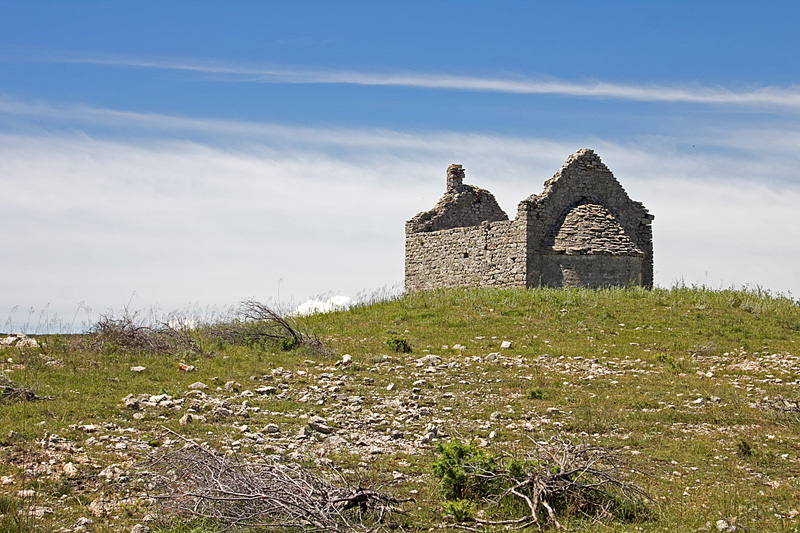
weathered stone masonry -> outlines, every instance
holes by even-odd
[[[410,292],[440,287],[477,286],[533,287],[538,286],[573,286],[596,287],[634,284],[653,287],[653,254],[651,222],[654,218],[640,202],[632,201],[613,175],[592,150],[584,149],[572,154],[554,177],[547,181],[543,192],[519,202],[516,219],[510,221],[489,191],[463,184],[464,172],[461,165],[450,165],[447,174],[447,191],[433,209],[419,214],[406,223],[405,289]]]

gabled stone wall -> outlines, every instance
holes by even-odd
[[[653,275],[651,215],[641,203],[632,201],[599,157],[592,150],[580,150],[570,156],[556,175],[546,182],[543,193],[528,197],[519,204],[516,218],[510,221],[489,191],[463,184],[464,172],[460,164],[448,167],[446,193],[433,209],[419,214],[406,223],[406,264],[405,289],[409,291],[458,286],[576,286],[595,287],[636,284],[651,287]]]

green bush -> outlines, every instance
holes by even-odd
[[[410,345],[407,340],[400,336],[396,335],[392,335],[386,339],[386,345],[390,347],[394,352],[411,353],[412,349]]]
[[[497,466],[497,458],[479,449],[475,445],[466,444],[458,440],[454,440],[448,443],[438,443],[437,450],[439,455],[432,465],[434,475],[441,480],[441,487],[444,497],[449,500],[469,499],[479,499],[493,493],[493,483],[475,475],[482,472],[493,473]]]
[[[452,500],[444,502],[443,506],[446,512],[446,514],[452,516],[456,523],[472,521],[476,504],[468,500],[459,499],[457,500]]]
[[[541,400],[545,398],[545,394],[543,390],[542,389],[537,387],[528,391],[527,396],[528,399],[533,400]]]

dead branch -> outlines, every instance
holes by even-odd
[[[557,518],[557,513],[567,511],[574,512],[590,518],[598,518],[637,512],[641,514],[644,509],[642,503],[650,498],[644,489],[622,479],[622,461],[617,453],[605,447],[585,445],[576,445],[559,437],[555,437],[548,442],[542,443],[535,442],[536,450],[516,463],[516,469],[512,470],[508,462],[491,472],[465,464],[464,468],[468,476],[479,477],[500,487],[506,487],[494,500],[497,505],[510,498],[520,501],[528,511],[526,515],[515,518],[496,520],[473,518],[474,522],[481,525],[509,527],[515,529],[523,529],[532,526],[552,525],[559,529],[563,528]]]
[[[788,414],[800,414],[800,401],[783,398],[783,397],[779,395],[772,398],[766,398],[755,403],[756,407],[762,410],[773,410]]]
[[[261,457],[255,461],[247,461],[200,445],[190,439],[181,437],[186,444],[181,448],[150,459],[144,466],[154,478],[155,497],[169,513],[178,516],[191,516],[211,519],[232,529],[251,527],[270,529],[298,528],[310,532],[379,531],[388,526],[385,521],[392,513],[401,511],[398,506],[405,501],[365,487],[348,485],[342,479],[318,474],[296,463],[284,463],[273,457]]]
[[[126,310],[122,316],[118,318],[108,314],[101,315],[98,321],[92,326],[91,331],[93,335],[93,344],[95,348],[102,349],[107,346],[113,346],[120,349],[144,351],[154,353],[165,353],[170,351],[174,346],[162,328],[153,327],[140,324],[136,313],[131,314]]]
[[[20,400],[27,401],[51,399],[51,397],[46,397],[36,394],[32,388],[18,384],[9,378],[4,372],[0,372],[0,399],[5,400]]]
[[[265,304],[254,299],[246,299],[241,302],[238,313],[237,319],[229,323],[219,324],[211,328],[210,335],[226,342],[237,344],[259,342],[270,342],[288,350],[302,345],[321,355],[330,355],[329,351],[317,336],[303,331],[294,320],[277,312]]]

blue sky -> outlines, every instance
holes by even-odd
[[[404,221],[433,206],[443,191],[446,165],[463,163],[468,182],[491,190],[512,217],[520,200],[540,190],[571,152],[593,147],[630,193],[654,213],[656,284],[668,287],[677,280],[719,287],[750,285],[793,294],[800,292],[800,227],[794,220],[800,195],[800,171],[794,161],[800,144],[800,69],[800,4],[793,2],[145,2],[0,2],[0,181],[5,196],[0,221],[7,239],[0,260],[0,310],[18,327],[32,307],[70,323],[81,301],[97,314],[122,307],[171,309],[232,304],[245,297],[301,301],[328,291],[349,295],[402,282]]]

